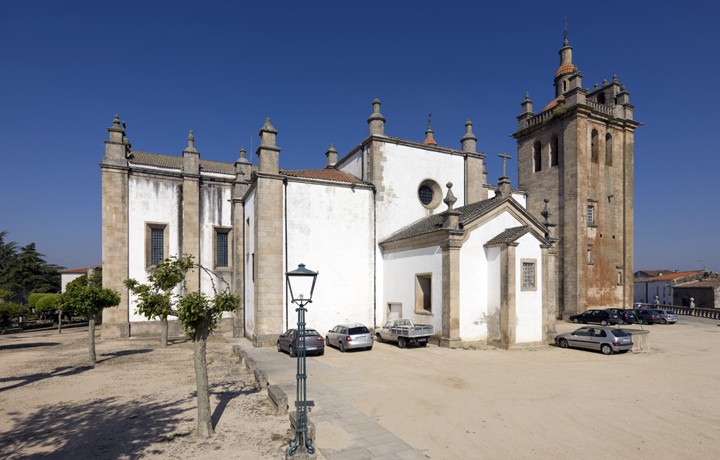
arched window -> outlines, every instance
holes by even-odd
[[[534,171],[536,172],[541,171],[541,144],[538,140],[533,145],[533,159]]]
[[[612,166],[613,162],[613,141],[611,133],[607,133],[605,139],[605,161],[607,166]]]
[[[559,162],[559,140],[557,135],[553,135],[551,139],[551,143],[550,144],[551,148],[550,159],[550,166],[553,167],[558,166]]]
[[[592,130],[591,137],[591,161],[595,163],[599,163],[599,159],[598,130]]]

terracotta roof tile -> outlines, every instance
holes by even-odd
[[[182,169],[182,157],[160,154],[136,151],[132,151],[129,161],[131,165],[141,165],[159,167],[173,169]]]
[[[561,75],[567,74],[571,74],[575,71],[576,67],[571,63],[567,63],[560,66],[557,71],[555,77],[556,78]]]
[[[700,281],[683,284],[682,285],[674,286],[674,289],[681,289],[686,288],[684,289],[699,288],[713,288],[720,287],[720,280],[708,280],[706,281]]]
[[[486,245],[504,244],[511,243],[515,241],[524,235],[529,232],[529,226],[520,226],[518,227],[509,228],[499,234],[487,242]]]
[[[655,277],[648,280],[653,282],[656,281],[668,281],[673,280],[687,276],[691,275],[704,273],[704,270],[696,270],[694,271],[687,271],[681,272],[671,273],[664,275]]]
[[[353,176],[333,168],[323,168],[325,169],[301,170],[280,170],[280,173],[287,176],[292,177],[304,178],[347,183],[356,184],[365,182],[358,179]]]
[[[556,106],[562,101],[564,101],[564,96],[560,95],[545,106],[542,110],[543,112],[552,108]]]

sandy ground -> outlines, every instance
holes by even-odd
[[[87,331],[67,330],[59,335],[55,332],[38,332],[0,336],[0,458],[91,458],[98,459],[149,458],[211,458],[274,459],[281,458],[289,438],[287,417],[272,415],[265,392],[254,389],[253,379],[232,355],[232,348],[221,338],[213,338],[208,346],[209,375],[215,436],[207,440],[195,436],[196,410],[192,343],[184,340],[176,341],[166,348],[161,348],[158,340],[97,340],[98,363],[94,366],[87,365]]]
[[[431,459],[572,459],[576,458],[671,459],[712,459],[720,453],[720,328],[715,321],[682,318],[678,324],[649,326],[652,351],[609,356],[594,352],[547,347],[535,350],[448,350],[431,345],[421,349],[400,349],[391,344],[376,344],[371,352],[342,353],[329,348],[324,356],[309,358],[309,398],[317,400],[316,414],[323,413],[323,396],[332,394],[366,414]],[[216,435],[208,440],[195,437],[195,406],[191,343],[177,342],[163,350],[155,340],[99,340],[97,366],[87,366],[86,332],[66,332],[59,336],[53,332],[0,336],[0,458],[282,458],[289,437],[287,417],[272,415],[264,390],[258,393],[222,338],[216,338],[209,348],[209,368]],[[342,427],[318,423],[317,448],[342,449],[351,441]],[[290,363],[288,356],[263,348],[274,359]],[[558,332],[572,331],[577,326],[560,322]]]

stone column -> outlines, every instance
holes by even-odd
[[[509,243],[506,248],[501,249],[501,274],[500,331],[501,339],[500,346],[503,348],[511,348],[516,342],[516,325],[517,321],[516,310],[516,248],[519,243]]]
[[[193,131],[190,131],[188,138],[188,145],[183,152],[183,182],[182,205],[183,210],[182,217],[182,235],[181,254],[188,254],[194,257],[195,263],[200,264],[200,170],[199,166],[200,154],[195,148]],[[200,290],[200,269],[192,269],[186,273],[186,284],[187,292],[192,292]]]
[[[128,176],[129,170],[127,157],[131,146],[125,137],[125,130],[116,114],[112,127],[108,128],[109,140],[105,141],[105,155],[100,165],[102,180],[102,255],[103,287],[116,290],[121,296],[120,304],[115,308],[104,309],[102,314],[103,322],[102,337],[129,337],[129,302],[128,291],[122,282],[129,277],[128,254],[128,233],[129,229],[128,208]]]
[[[461,236],[451,235],[448,242],[442,246],[442,332],[439,345],[443,347],[456,348],[461,345],[461,341],[459,328],[460,324],[460,250],[462,245]]]
[[[255,221],[254,232],[256,268],[255,272],[254,293],[255,300],[254,311],[255,324],[252,339],[255,346],[274,346],[278,335],[283,332],[284,289],[285,284],[284,271],[284,258],[283,237],[284,233],[283,198],[284,194],[283,185],[284,176],[279,175],[279,156],[280,148],[276,146],[276,131],[268,119],[260,131],[261,143],[257,150],[259,158],[259,168],[257,174],[255,194]]]

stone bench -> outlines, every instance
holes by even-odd
[[[256,384],[257,388],[262,389],[267,388],[268,384],[268,376],[266,372],[264,370],[260,369],[255,369],[254,374]]]
[[[252,373],[254,373],[254,372],[256,368],[256,364],[255,360],[251,357],[245,357],[244,359],[245,365],[248,371]]]
[[[285,415],[288,411],[288,401],[287,396],[283,390],[277,385],[268,385],[267,390],[269,399],[276,409],[277,415]]]

